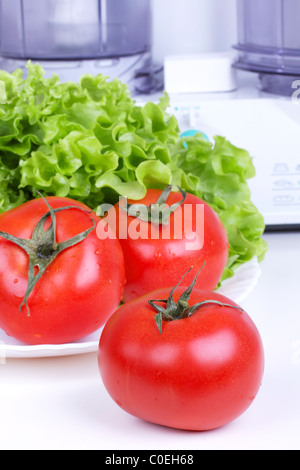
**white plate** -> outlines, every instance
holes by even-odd
[[[0,364],[8,358],[32,358],[53,357],[66,356],[97,352],[102,329],[90,336],[72,344],[54,345],[26,345],[8,336],[0,328]],[[240,267],[236,272],[234,277],[224,282],[218,292],[239,304],[247,297],[257,284],[261,273],[261,268],[256,258]]]
[[[259,279],[261,275],[261,268],[259,263],[256,257],[250,261],[251,262],[246,263],[236,270],[235,276],[223,282],[222,286],[217,292],[227,297],[238,304],[241,304],[246,298],[254,289],[258,283]]]

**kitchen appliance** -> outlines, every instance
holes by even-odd
[[[166,58],[166,84],[170,92],[171,112],[177,117],[182,135],[191,135],[200,132],[213,143],[215,134],[224,136],[235,146],[249,151],[256,169],[256,176],[249,183],[253,201],[264,217],[268,231],[300,230],[300,37],[298,21],[300,15],[300,0],[237,0],[238,32],[238,44],[233,47],[235,55],[232,62],[236,75],[237,88],[231,91],[226,78],[229,74],[221,73],[220,67],[202,67],[203,56],[184,57],[172,56]],[[189,71],[193,67],[192,79],[184,67],[188,60]],[[216,61],[220,53],[212,52],[209,57]],[[173,63],[178,68],[175,74]],[[173,75],[169,73],[171,63]]]
[[[40,62],[50,76],[56,71],[62,80],[78,80],[83,73],[102,73],[112,78],[117,77],[131,84],[132,91],[152,92],[162,86],[158,78],[161,69],[154,66],[152,62],[152,15],[151,0],[4,0],[0,0],[0,56],[2,56],[1,68],[10,71],[20,67],[26,70],[27,59]]]
[[[226,93],[171,95],[171,103],[170,112],[175,115],[178,121],[182,135],[192,135],[201,131],[213,144],[215,135],[220,135],[225,137],[234,145],[248,151],[253,158],[253,162],[256,170],[256,176],[248,181],[252,196],[252,200],[264,217],[267,231],[300,230],[300,100],[294,101],[289,98],[275,98],[269,94],[260,92],[255,86],[256,81],[243,76],[239,83],[239,89],[231,93]]]
[[[268,92],[281,95],[292,96],[294,90],[293,85],[295,81],[300,79],[300,30],[299,26],[300,8],[300,0],[237,0],[238,8],[238,43],[235,47],[238,53],[235,67],[259,73],[262,90]]]

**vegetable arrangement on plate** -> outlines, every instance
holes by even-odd
[[[167,112],[169,102],[166,94],[159,102],[138,106],[132,99],[126,86],[117,80],[109,81],[103,76],[84,75],[79,83],[61,83],[57,75],[47,80],[40,66],[29,63],[27,79],[19,69],[13,73],[0,72],[0,327],[8,334],[27,344],[62,344],[79,340],[104,326],[99,347],[99,365],[104,384],[117,403],[128,412],[148,421],[182,429],[205,430],[221,426],[234,419],[249,407],[258,392],[263,372],[263,348],[259,334],[250,318],[237,304],[213,291],[225,280],[233,276],[237,268],[255,258],[262,262],[268,247],[262,237],[265,227],[263,217],[252,203],[247,180],[256,174],[248,151],[236,147],[219,135],[212,144],[200,134],[182,139],[176,118]],[[106,226],[106,237],[99,237],[100,230],[113,212],[123,228]],[[184,284],[172,289],[184,275]],[[132,237],[132,226],[141,237]],[[164,210],[155,213],[154,206],[162,206]],[[184,210],[191,209],[190,217],[184,217]],[[195,279],[191,267],[199,273]]]
[[[100,215],[98,208],[103,203],[116,204],[120,196],[139,201],[145,197],[148,189],[163,189],[170,183],[202,199],[216,211],[225,226],[230,246],[229,258],[221,280],[234,276],[235,269],[257,256],[260,262],[266,253],[266,244],[262,237],[265,228],[264,219],[252,202],[247,180],[255,175],[252,159],[247,151],[237,148],[223,137],[216,136],[214,144],[209,142],[200,135],[181,139],[176,118],[168,113],[169,100],[166,94],[157,105],[150,102],[143,106],[137,105],[130,95],[127,87],[118,80],[109,81],[103,76],[84,75],[79,83],[61,83],[58,75],[46,80],[42,67],[29,63],[27,79],[20,69],[11,74],[0,70],[0,211],[4,212],[36,196],[33,189],[42,191],[44,195],[66,197],[80,201]]]

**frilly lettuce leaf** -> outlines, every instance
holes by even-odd
[[[70,197],[82,201],[99,213],[101,203],[115,203],[121,195],[136,200],[144,197],[148,188],[163,188],[169,183],[175,184],[202,198],[216,210],[224,224],[228,234],[230,245],[230,255],[223,279],[231,276],[236,268],[256,256],[262,261],[267,248],[262,236],[265,228],[263,218],[251,201],[251,196],[247,180],[256,174],[249,152],[235,147],[223,137],[216,136],[214,144],[208,142],[200,135],[182,140],[176,118],[167,112],[169,104],[168,95],[164,95],[158,104],[150,103],[138,107],[131,97],[126,85],[117,80],[110,81],[104,76],[83,75],[79,83],[61,83],[57,75],[47,79],[41,66],[28,62],[28,77],[24,78],[21,69],[11,74],[0,70],[0,212],[11,209],[34,197],[33,189],[42,190],[44,194]]]
[[[199,133],[196,137],[182,139],[172,149],[173,156],[171,166],[176,184],[206,201],[218,214],[226,229],[230,245],[229,259],[222,280],[232,276],[236,268],[257,256],[260,263],[264,258],[267,250],[266,242],[262,237],[265,230],[265,223],[263,217],[251,201],[251,195],[247,180],[255,176],[255,169],[253,165],[253,160],[248,152],[233,145],[223,137],[216,136],[214,144],[209,142]]]

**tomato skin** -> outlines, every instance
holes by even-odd
[[[99,241],[95,229],[85,240],[59,254],[51,264],[36,285],[28,300],[30,315],[28,317],[25,306],[19,312],[19,307],[23,300],[27,288],[29,257],[23,249],[0,237],[0,327],[9,335],[27,344],[61,344],[77,341],[100,329],[120,303],[125,281],[124,257],[118,240]],[[0,216],[0,230],[21,238],[30,239],[37,222],[49,211],[43,199],[36,199],[25,204]],[[57,229],[57,243],[65,241],[91,227],[91,216],[97,224],[99,220],[95,213],[87,214],[75,209],[56,213]],[[46,199],[53,209],[68,206],[75,206],[89,210],[85,205],[67,198],[50,197]]]
[[[260,388],[264,370],[264,353],[262,341],[257,329],[247,313],[233,308],[221,307],[211,304],[202,307],[195,313],[186,319],[163,323],[163,330],[161,335],[154,320],[155,311],[147,302],[151,299],[168,299],[169,291],[159,290],[122,306],[108,321],[102,333],[99,346],[99,369],[104,384],[109,394],[120,407],[132,415],[145,421],[182,430],[205,431],[221,427],[236,419],[250,407]],[[191,305],[207,299],[215,299],[233,305],[237,305],[219,294],[196,290],[191,295]],[[174,297],[176,302],[185,289],[179,288]]]
[[[129,235],[129,226],[137,220],[128,215],[116,205],[115,207],[117,218],[120,222],[120,226],[127,226],[127,239],[119,239],[124,253],[126,274],[126,283],[124,291],[123,301],[128,302],[160,287],[160,288],[174,286],[185,272],[192,266],[199,271],[205,265],[200,275],[196,287],[206,290],[215,290],[221,278],[227,263],[229,251],[229,244],[226,231],[219,217],[208,204],[189,193],[184,204],[192,206],[193,222],[189,230],[180,239],[176,239],[176,230],[175,213],[171,214],[170,221],[170,236],[167,240],[162,237],[162,227],[160,227],[160,238],[157,240],[150,237],[150,224],[140,221],[141,227],[148,224],[149,235],[148,239],[133,240]],[[146,197],[137,203],[148,206],[156,203],[162,191],[150,189],[147,193]],[[202,247],[201,239],[203,230],[201,226],[197,228],[196,219],[196,205],[204,205],[204,242]],[[182,200],[182,195],[178,191],[170,194],[166,204],[170,206]],[[197,234],[198,245],[191,249],[191,242],[188,238],[192,231]],[[188,285],[192,280],[192,273],[185,278]],[[184,212],[182,211],[181,227],[185,228],[184,217]],[[136,201],[127,201],[131,204],[136,204]]]

